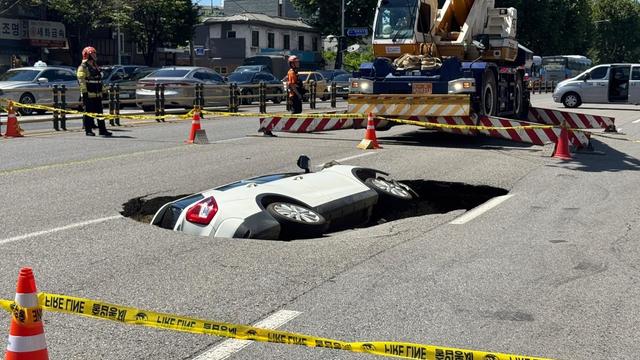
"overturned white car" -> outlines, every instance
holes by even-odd
[[[338,164],[334,162],[325,165],[322,170],[314,173],[309,172],[309,159],[302,155],[297,163],[306,172],[273,174],[242,180],[208,190],[168,203],[161,207],[152,220],[151,224],[167,229],[203,236],[268,239],[287,239],[317,237],[332,229],[352,227],[365,222],[370,218],[375,207],[414,200],[417,196],[407,185],[385,178],[388,174],[378,170]]]

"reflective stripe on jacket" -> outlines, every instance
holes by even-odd
[[[85,59],[80,65],[77,70],[76,74],[80,85],[80,89],[81,93],[87,93],[91,97],[99,97],[102,93],[102,87],[101,74],[99,69],[95,66],[89,65]]]

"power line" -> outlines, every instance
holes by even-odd
[[[1,11],[0,10],[0,15],[1,15],[8,12],[10,10],[21,2],[23,1],[21,0],[16,0],[14,3],[7,8]]]

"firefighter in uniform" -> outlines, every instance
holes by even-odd
[[[82,52],[83,60],[77,70],[77,77],[79,82],[83,105],[85,112],[103,114],[102,99],[102,76],[97,64],[97,56],[95,48],[91,47],[85,47]],[[85,114],[83,117],[83,125],[87,136],[95,136],[95,133],[91,130],[95,127],[94,118]],[[99,135],[106,137],[112,136],[111,132],[107,131],[104,119],[97,119],[97,126],[99,130]]]
[[[288,72],[287,83],[288,95],[292,114],[298,114],[302,112],[303,87],[298,77],[298,69],[300,65],[298,57],[294,55],[288,58],[290,68]]]

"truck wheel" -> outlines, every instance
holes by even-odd
[[[496,79],[494,73],[490,69],[486,69],[483,75],[483,84],[481,96],[481,107],[480,105],[481,114],[486,115],[492,116],[497,114],[498,102],[497,84]]]
[[[580,97],[577,93],[573,92],[569,92],[563,95],[561,100],[564,106],[568,108],[576,108],[580,106],[582,102]]]
[[[521,73],[517,73],[516,78],[516,83],[514,101],[514,113],[518,119],[526,120],[528,115],[529,107],[529,102],[526,96],[526,92],[523,77]]]

